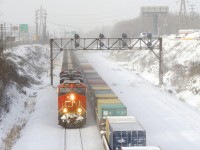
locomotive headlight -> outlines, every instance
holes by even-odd
[[[75,100],[75,95],[73,94],[70,95],[70,100],[73,100],[71,101]]]
[[[81,113],[82,111],[81,107],[80,109],[79,107],[77,110],[78,113]]]
[[[63,111],[63,113],[67,113],[67,108],[64,108]]]

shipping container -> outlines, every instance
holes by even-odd
[[[80,62],[80,65],[83,66],[90,66],[92,65],[88,62]]]
[[[97,107],[96,108],[98,109],[100,104],[110,104],[117,103],[121,103],[121,101],[117,98],[112,99],[108,98],[109,99],[97,99]]]
[[[92,65],[89,63],[80,63],[80,66],[83,68],[93,68],[94,69]]]
[[[100,84],[91,84],[90,86],[92,90],[111,90],[109,86],[105,84],[100,85],[102,84],[98,85]]]
[[[97,79],[87,79],[87,82],[90,84],[106,84],[106,83],[103,79],[99,78]]]
[[[91,98],[94,102],[96,104],[94,105],[96,109],[97,104],[97,100],[100,96],[100,99],[102,97],[107,98],[112,97],[110,98],[115,97],[116,97],[112,90],[92,90],[91,93]]]
[[[140,147],[137,146],[135,147],[121,147],[121,150],[161,150],[161,148],[157,146],[138,146]]]
[[[98,73],[84,73],[85,77],[88,79],[100,79],[98,78],[102,79],[101,78]]]
[[[100,113],[101,105],[102,104],[109,104],[107,105],[112,104],[117,103],[117,104],[122,102],[117,98],[107,98],[105,99],[97,99],[96,101],[97,105],[96,103],[97,106],[95,107],[96,109],[95,108],[96,112],[96,115],[98,119],[97,123],[98,122],[100,122],[99,112],[98,114],[99,111]]]
[[[123,103],[119,102],[120,103],[116,102],[113,101],[113,103],[100,103],[98,106],[97,111],[100,119],[104,118],[102,117],[111,116],[126,116],[127,114],[127,109],[124,105]]]
[[[83,70],[83,71],[86,75],[89,74],[94,74],[92,73],[97,74],[99,74],[95,71],[97,70],[92,69],[90,70]]]
[[[127,110],[123,108],[124,109],[119,109],[119,106],[115,106],[114,105],[117,104],[121,105],[121,101],[119,99],[115,98],[116,99],[97,99],[96,114],[96,120],[98,127],[99,125],[100,130],[104,130],[105,132],[105,119],[108,113],[109,114],[111,115],[109,116],[116,116],[114,115],[123,116],[127,115]],[[105,105],[108,105],[108,107],[103,106]],[[113,110],[113,106],[114,106],[114,108]]]
[[[106,120],[106,137],[109,144],[111,150],[115,150],[118,149],[120,150],[121,147],[141,146],[146,146],[146,132],[143,128],[133,116],[118,116],[112,117],[108,116]]]
[[[97,87],[104,86],[109,86],[105,83],[99,83],[101,84],[97,83],[92,83],[90,84],[91,88],[93,86],[99,86]]]
[[[110,90],[92,90],[90,93],[90,98],[95,108],[96,108],[97,104],[97,99],[115,99],[118,97]]]
[[[106,137],[109,142],[109,124],[116,123],[124,123],[135,122],[136,118],[133,116],[116,116],[118,117],[114,116],[108,116],[110,117],[106,117]]]
[[[98,98],[101,99],[108,99],[109,98],[114,99],[119,98],[114,94],[95,94],[95,96],[98,100]]]
[[[81,66],[81,67],[83,71],[83,72],[87,70],[96,70],[91,66]]]
[[[98,88],[97,90],[93,90],[93,91],[95,95],[102,94],[114,94],[112,90],[111,89],[105,90],[101,89],[99,90]]]

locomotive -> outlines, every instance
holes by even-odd
[[[66,71],[62,71],[60,74],[60,84],[58,87],[58,119],[59,125],[60,125],[66,128],[79,128],[83,126],[86,122],[86,100],[87,88],[86,84],[83,83],[83,79],[81,73],[81,72],[73,70],[70,70]]]

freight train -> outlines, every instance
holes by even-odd
[[[58,88],[58,98],[58,104],[59,114],[58,116],[60,125],[66,127],[74,128],[83,126],[86,122],[86,94],[88,99],[91,103],[93,108],[95,118],[102,135],[105,150],[119,150],[123,147],[146,147],[146,132],[144,128],[140,124],[134,116],[127,116],[127,109],[125,105],[121,101],[114,93],[111,89],[95,70],[90,63],[81,56],[78,63],[79,65],[79,69],[81,72],[73,70],[64,71],[60,73],[60,84]],[[84,80],[86,84],[83,83],[83,79]]]
[[[62,71],[60,74],[60,84],[58,87],[58,115],[59,125],[60,125],[66,128],[79,128],[83,126],[86,122],[86,97],[87,87],[83,82],[83,80],[79,71],[69,70],[67,71]]]

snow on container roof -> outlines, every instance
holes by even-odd
[[[133,122],[137,122],[136,118],[133,116],[108,116],[107,119],[110,124],[115,123],[124,123]]]
[[[142,131],[145,129],[137,122],[130,122],[126,123],[110,123],[110,127],[114,130],[112,131]]]
[[[121,150],[161,150],[159,147],[155,146],[147,146],[143,147],[145,146],[141,146],[139,147],[121,147]]]

